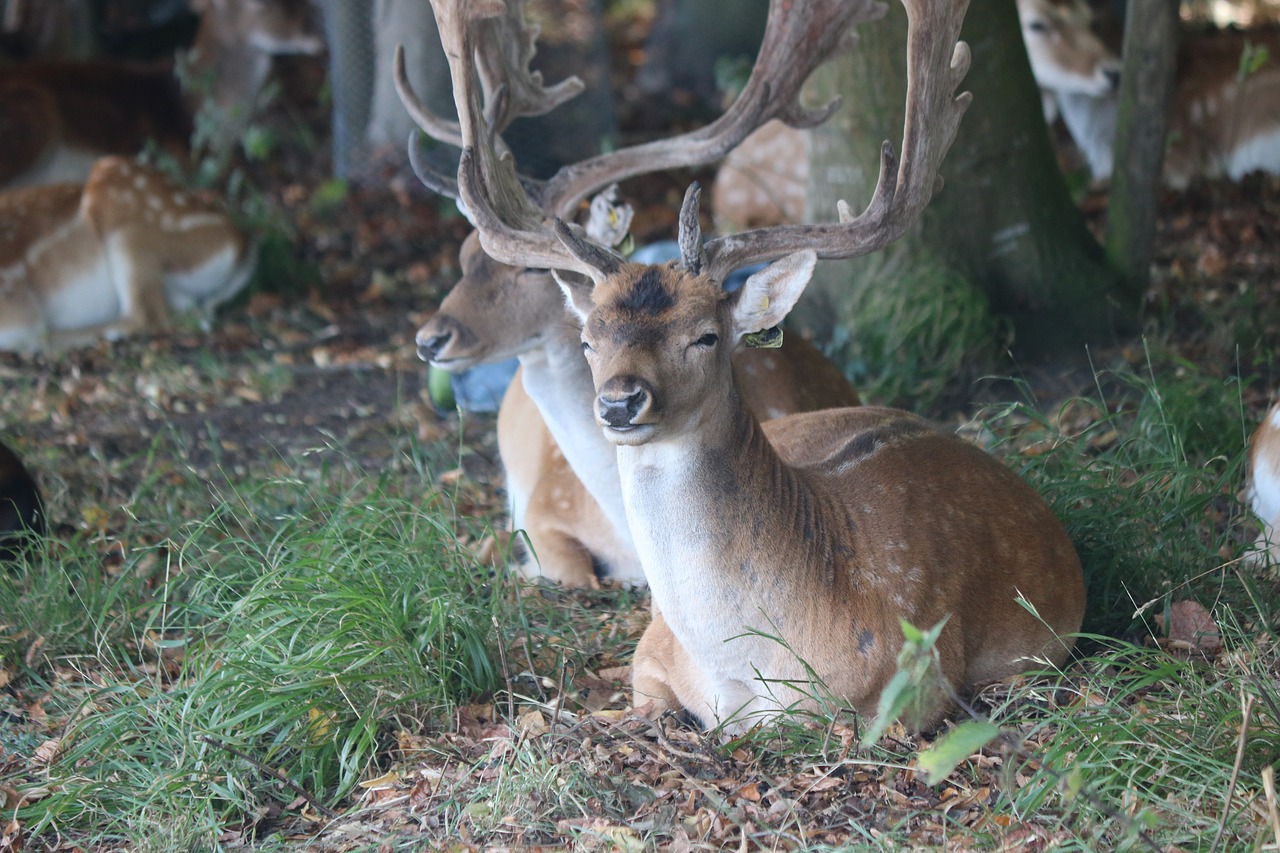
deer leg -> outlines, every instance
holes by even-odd
[[[520,565],[520,573],[525,577],[545,577],[566,586],[599,589],[599,584],[594,571],[591,555],[581,541],[574,535],[572,520],[561,518],[549,513],[536,511],[531,507],[524,521],[524,530],[528,537],[525,548],[532,551]]]
[[[678,665],[677,656],[687,658],[661,615],[655,606],[651,622],[642,635],[635,652],[632,669],[632,704],[636,713],[653,720],[668,711],[678,711],[681,706],[672,684],[672,674]]]
[[[108,338],[125,336],[133,333],[158,331],[169,326],[170,312],[165,293],[163,269],[155,255],[154,248],[141,244],[143,237],[127,232],[122,232],[108,236],[105,247],[110,272],[120,306],[120,316],[114,323],[108,324],[105,333]]]

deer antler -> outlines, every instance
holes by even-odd
[[[520,60],[486,64],[480,80],[496,97],[506,88],[517,90],[529,74],[524,64],[531,55],[529,29],[518,26],[519,1],[508,5],[499,0],[432,0],[451,69],[460,122],[447,128],[418,102],[404,76],[402,63],[397,66],[397,89],[414,119],[434,138],[464,146],[456,183],[422,168],[419,175],[430,188],[456,192],[472,214],[487,253],[501,262],[591,272],[554,240],[551,219],[572,217],[583,199],[618,180],[664,169],[697,165],[720,159],[762,123],[776,117],[800,128],[823,122],[839,105],[839,99],[816,109],[804,108],[798,101],[800,87],[817,66],[855,44],[853,25],[883,15],[884,5],[876,0],[808,0],[804,3],[775,0],[771,3],[764,39],[748,84],[730,109],[711,125],[680,136],[629,147],[562,168],[545,185],[519,184],[508,150],[480,119],[482,111],[473,80],[480,35],[518,41],[521,47],[501,52]],[[523,98],[524,104],[553,105],[560,100]],[[454,126],[458,136],[448,136]]]
[[[954,94],[971,64],[968,45],[957,40],[969,0],[903,0],[908,16],[907,89],[902,161],[896,163],[892,146],[887,140],[882,147],[879,180],[867,208],[855,218],[845,202],[838,203],[839,224],[783,226],[749,231],[714,239],[705,245],[705,262],[709,276],[720,281],[732,270],[759,261],[774,259],[803,248],[815,248],[820,259],[848,258],[867,254],[897,239],[914,223],[942,181],[937,172],[955,137],[961,119],[973,96],[968,92]],[[697,192],[693,187],[685,199],[685,207],[693,206],[692,216],[682,210],[681,223],[697,228]],[[701,244],[700,233],[681,234],[681,246]],[[686,258],[686,264],[700,264],[704,258]]]
[[[547,183],[544,201],[547,210],[562,216],[572,212],[582,200],[607,184],[642,174],[709,163],[723,158],[758,127],[775,117],[796,128],[810,128],[824,122],[841,104],[839,97],[819,108],[805,108],[798,100],[801,87],[815,69],[828,60],[852,48],[856,42],[855,25],[882,17],[886,6],[877,0],[808,0],[802,3],[773,0],[770,4],[764,37],[746,86],[728,110],[712,124],[683,135],[617,150],[561,169]]]
[[[545,114],[580,93],[585,86],[575,75],[551,87],[544,86],[540,72],[533,71],[528,67],[536,53],[537,27],[524,19],[524,0],[513,0],[508,4],[495,0],[480,0],[464,10],[451,10],[461,20],[471,19],[478,34],[474,42],[474,66],[480,85],[483,121],[492,145],[500,157],[510,156],[501,135],[517,117]],[[428,136],[458,149],[466,146],[464,129],[459,122],[441,118],[419,99],[407,77],[403,49],[398,46],[394,55],[393,78],[398,94],[411,117]],[[438,171],[423,160],[417,138],[410,137],[409,158],[415,173],[428,189],[453,198],[459,198],[459,189],[455,179]],[[522,178],[530,193],[539,194],[540,182]],[[443,25],[440,38],[445,42]]]

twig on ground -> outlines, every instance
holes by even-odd
[[[249,763],[261,772],[281,782],[293,790],[318,812],[328,818],[337,818],[337,813],[327,807],[320,802],[311,794],[299,785],[291,780],[282,772],[263,763],[255,758],[216,738],[206,735],[199,735],[198,739],[227,752]]]
[[[1242,718],[1236,754],[1225,800],[1222,811],[1222,820],[1219,826],[1210,849],[1210,853],[1217,853],[1231,815],[1231,804],[1239,778],[1248,737],[1248,732],[1254,700],[1253,695],[1245,695],[1242,690]]]

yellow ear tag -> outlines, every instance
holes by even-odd
[[[778,325],[763,330],[745,335],[743,341],[746,348],[780,348],[783,344],[783,331]]]

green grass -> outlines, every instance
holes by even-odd
[[[867,403],[904,407],[921,413],[933,410],[939,402],[963,394],[972,381],[989,369],[999,351],[1003,336],[982,294],[971,284],[950,271],[914,265],[904,272],[896,255],[888,252],[868,267],[865,275],[850,283],[850,297],[845,308],[847,315],[834,327],[829,350]]]
[[[1253,583],[1234,561],[1251,537],[1252,518],[1236,497],[1244,482],[1244,450],[1247,433],[1237,380],[1218,380],[1183,367],[1183,376],[1156,379],[1154,373],[1143,376],[1124,368],[1100,374],[1096,396],[1068,400],[1053,414],[1022,403],[992,407],[980,417],[995,449],[1045,496],[1072,538],[1083,563],[1088,591],[1087,631],[1113,635],[1148,633],[1134,615],[1145,603],[1196,597],[1208,604],[1221,599],[1239,605],[1253,600]],[[1268,624],[1274,616],[1272,604],[1257,614]]]
[[[0,578],[0,612],[7,614],[0,655],[29,679],[49,681],[50,712],[67,719],[58,759],[48,768],[48,795],[17,813],[36,833],[80,827],[92,842],[127,839],[166,849],[211,845],[225,826],[245,819],[266,803],[292,801],[297,791],[265,775],[258,764],[282,769],[294,783],[323,801],[334,802],[380,762],[397,729],[432,730],[446,725],[453,706],[489,692],[500,683],[493,626],[511,608],[510,595],[457,542],[446,500],[394,493],[389,483],[359,475],[352,486],[326,489],[329,479],[279,478],[204,496],[208,515],[160,543],[128,550],[112,576],[103,574],[96,543],[83,537],[55,547],[49,557]],[[329,471],[333,483],[352,479]]]
[[[34,798],[12,811],[34,844],[65,837],[86,848],[214,849],[229,832],[269,849],[297,849],[287,839],[300,790],[348,819],[364,801],[358,782],[391,773],[406,791],[428,778],[427,826],[390,832],[388,850],[467,839],[474,845],[565,844],[632,849],[687,842],[696,847],[933,846],[943,838],[966,849],[995,849],[1033,831],[1060,850],[1249,849],[1269,840],[1262,772],[1280,757],[1275,567],[1237,562],[1254,531],[1239,498],[1247,423],[1239,383],[1176,363],[1099,372],[1095,392],[1047,412],[1019,402],[985,411],[980,436],[1050,500],[1080,549],[1091,594],[1086,635],[1065,671],[994,686],[974,701],[1002,733],[933,786],[923,784],[916,756],[929,742],[893,728],[878,744],[860,745],[868,720],[796,714],[773,728],[730,740],[663,723],[661,738],[643,723],[580,714],[596,670],[627,661],[646,612],[643,595],[618,591],[582,593],[519,585],[477,562],[457,537],[482,533],[483,522],[457,517],[454,492],[427,485],[458,461],[440,449],[410,448],[371,473],[335,451],[207,476],[179,464],[181,440],[164,436],[120,471],[100,471],[101,493],[54,480],[54,505],[80,523],[39,557],[0,578],[0,665],[24,700],[41,706],[44,720],[0,728],[0,783]],[[1214,661],[1160,647],[1155,617],[1183,598],[1212,609],[1225,649]],[[34,756],[47,740],[59,748],[48,766]],[[529,714],[552,725],[529,732],[520,720]]]

